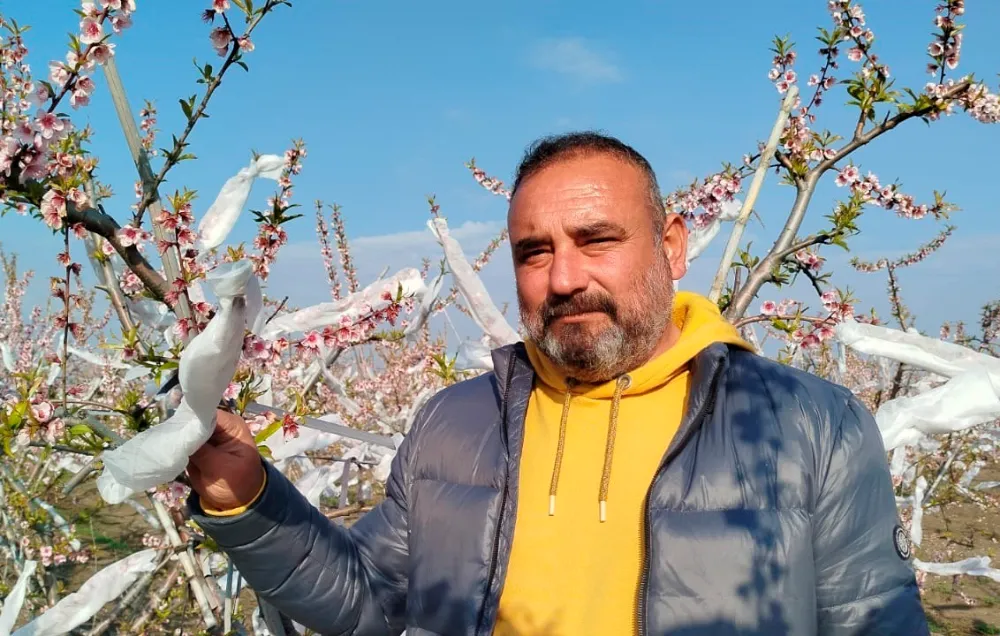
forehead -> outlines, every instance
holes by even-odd
[[[510,233],[516,236],[563,229],[577,225],[598,222],[608,222],[627,227],[634,227],[648,222],[649,189],[645,174],[636,166],[612,156],[601,154],[593,154],[562,159],[532,175],[520,184],[509,208],[508,223]]]

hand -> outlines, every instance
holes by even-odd
[[[249,504],[259,491],[265,477],[264,470],[256,444],[245,421],[238,415],[218,410],[216,428],[211,438],[189,458],[187,473],[192,487],[200,497],[203,507],[221,511],[228,510]]]

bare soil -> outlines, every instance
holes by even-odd
[[[924,605],[934,633],[951,636],[966,635],[1000,635],[1000,584],[986,577],[948,577],[927,575],[923,595]],[[997,557],[1000,552],[1000,508],[991,504],[984,508],[972,503],[947,504],[939,511],[925,512],[923,523],[924,540],[914,554],[923,561],[957,561],[974,556],[986,556],[992,559],[991,567],[1000,567]],[[984,481],[1000,481],[1000,467],[995,465],[982,471],[974,484]],[[993,495],[1000,495],[1000,489],[992,489]]]

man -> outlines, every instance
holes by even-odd
[[[423,409],[394,459],[385,500],[348,530],[329,522],[279,473],[259,458],[242,419],[220,414],[218,433],[191,461],[192,514],[260,594],[293,619],[324,634],[573,635],[920,635],[928,632],[894,498],[880,434],[871,416],[846,389],[756,355],[706,298],[673,290],[672,282],[684,276],[687,234],[683,219],[665,212],[654,173],[642,155],[616,139],[588,132],[543,139],[531,148],[518,169],[508,219],[521,319],[527,341],[494,351],[495,372],[446,388]]]

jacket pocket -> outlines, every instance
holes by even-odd
[[[815,575],[812,548],[810,516],[804,509],[764,509],[735,508],[720,510],[654,510],[652,518],[648,609],[652,627],[658,624],[676,627],[732,627],[734,631],[753,630],[768,634],[809,635],[816,631]]]
[[[453,634],[470,633],[475,626],[484,596],[500,492],[492,487],[466,485],[430,479],[416,479],[412,485],[410,507],[410,572],[407,614],[409,623],[434,632]]]

